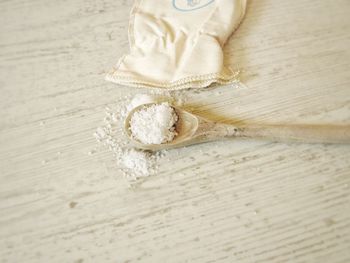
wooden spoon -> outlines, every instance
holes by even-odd
[[[178,120],[176,124],[176,130],[178,134],[173,141],[161,144],[145,144],[138,141],[132,136],[130,128],[130,119],[134,113],[142,108],[156,104],[158,103],[149,103],[138,106],[129,113],[126,119],[124,128],[127,135],[133,145],[137,148],[154,151],[176,148],[206,142],[222,139],[233,138],[244,138],[261,139],[278,142],[324,143],[337,143],[341,144],[350,143],[350,125],[271,125],[233,125],[215,122],[190,113],[180,108],[172,106],[178,115]]]

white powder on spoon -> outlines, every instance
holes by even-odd
[[[131,144],[124,133],[124,121],[129,112],[138,106],[143,104],[164,101],[168,101],[177,106],[187,106],[189,99],[195,97],[200,101],[208,96],[207,91],[195,89],[190,91],[173,91],[175,92],[152,90],[151,94],[138,94],[133,97],[129,96],[120,97],[119,99],[105,108],[104,126],[98,127],[94,135],[98,142],[102,144],[110,150],[115,158],[116,168],[120,169],[123,173],[128,182],[132,184],[140,178],[158,174],[158,165],[165,161],[171,161],[166,157],[167,151],[160,151],[153,153],[131,148]],[[236,82],[233,87],[240,88],[245,88],[242,83]]]
[[[124,132],[124,121],[130,111],[143,104],[150,103],[158,103],[161,101],[169,101],[175,105],[180,106],[187,101],[187,94],[181,91],[174,93],[155,92],[152,94],[137,94],[133,97],[129,96],[120,97],[116,102],[111,104],[105,108],[104,126],[98,127],[94,135],[98,142],[100,143],[110,150],[114,156],[117,168],[122,171],[127,181],[132,184],[137,183],[138,179],[154,175],[158,172],[158,166],[166,157],[166,151],[160,151],[153,153],[132,148],[130,142]],[[176,137],[175,129],[169,131],[174,134],[166,136],[168,139]],[[173,125],[167,126],[172,127]]]
[[[177,134],[175,129],[175,125],[178,120],[178,117],[173,107],[170,106],[169,103],[163,103],[159,104],[155,104],[148,106],[146,106],[135,112],[132,116],[130,120],[130,129],[133,137],[137,140],[145,144],[159,144],[166,143],[172,141]]]
[[[124,132],[123,125],[124,127],[124,121],[129,112],[136,107],[142,104],[156,102],[157,98],[146,94],[138,94],[134,97],[126,96],[121,98],[113,104],[105,108],[105,112],[104,125],[98,128],[94,134],[95,138],[112,152],[115,158],[117,167],[122,171],[127,181],[132,182],[141,177],[149,176],[157,172],[157,161],[162,155],[162,153],[151,153],[131,148],[131,146]]]

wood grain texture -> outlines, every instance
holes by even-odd
[[[109,151],[98,147],[92,134],[102,123],[105,107],[113,104],[127,94],[136,94],[141,90],[119,87],[103,80],[104,74],[128,48],[127,32],[128,16],[132,0],[78,0],[74,1],[16,0],[11,1],[1,0],[0,5],[0,216],[0,262],[189,262],[330,262],[350,262],[350,147],[345,145],[317,145],[270,143],[253,141],[235,141],[211,143],[170,151],[157,176],[141,181],[130,190],[119,172]],[[215,120],[238,123],[350,124],[350,19],[350,4],[349,0],[293,1],[250,0],[245,20],[226,46],[227,64],[242,70],[242,79],[248,88],[221,87],[200,92],[188,92],[187,106],[196,113]],[[87,154],[97,148],[95,155]]]

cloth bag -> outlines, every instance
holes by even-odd
[[[225,84],[235,81],[236,74],[229,69],[224,67],[223,47],[228,38],[238,26],[245,14],[246,0],[136,0],[131,13],[129,28],[129,35],[130,53],[122,57],[114,68],[106,76],[107,80],[126,86],[157,88],[173,90],[208,86],[213,83]]]

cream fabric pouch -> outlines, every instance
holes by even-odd
[[[205,87],[213,83],[226,84],[236,80],[236,74],[229,69],[224,67],[223,47],[228,38],[238,26],[245,13],[246,0],[136,0],[130,17],[129,32],[130,53],[122,57],[114,69],[106,76],[107,80],[126,86],[158,88],[172,90],[188,88]]]

